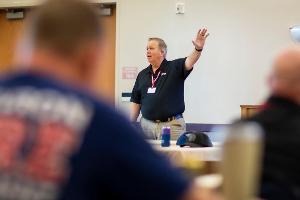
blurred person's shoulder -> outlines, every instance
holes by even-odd
[[[245,120],[248,121],[255,121],[265,123],[275,123],[291,119],[291,117],[300,117],[300,106],[288,99],[280,97],[272,96],[271,96],[261,108],[261,110],[256,114],[248,119]]]
[[[67,103],[63,104],[70,107],[79,104],[84,105],[84,108],[89,110],[91,117],[97,117],[102,116],[100,121],[98,123],[106,126],[112,124],[110,122],[116,121],[119,122],[123,122],[127,120],[122,114],[117,112],[113,107],[105,102],[101,96],[96,95],[89,91],[79,86],[68,84],[62,81],[55,79],[43,74],[23,72],[17,73],[11,73],[4,76],[0,77],[0,90],[3,91],[19,91],[30,95],[34,93],[40,93],[41,101],[49,101],[49,97],[59,102],[59,98],[63,99]],[[80,114],[79,110],[77,114]]]

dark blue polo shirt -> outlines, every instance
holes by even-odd
[[[156,89],[156,93],[148,93],[148,88],[152,87],[152,77],[151,79],[153,73],[151,65],[146,68],[139,73],[136,80],[134,87],[132,91],[131,102],[133,102],[141,105],[141,112],[144,118],[151,120],[163,120],[178,114],[182,114],[185,110],[184,95],[184,82],[192,70],[185,70],[185,62],[186,58],[181,58],[171,61],[163,60],[162,64],[157,71],[161,71],[160,72],[158,79],[155,85]]]

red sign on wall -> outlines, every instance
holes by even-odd
[[[138,71],[138,67],[122,67],[122,79],[136,79]]]

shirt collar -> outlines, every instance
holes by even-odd
[[[159,68],[157,69],[160,71],[165,71],[166,66],[167,62],[167,61],[168,60],[164,59],[161,64]],[[147,68],[147,72],[152,74],[152,65],[150,64]]]

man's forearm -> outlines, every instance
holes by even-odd
[[[194,45],[194,49],[192,53],[188,56],[185,62],[185,66],[186,70],[191,70],[196,62],[197,62],[200,57],[202,51],[205,44],[205,41],[209,34],[207,31],[207,29],[203,28],[205,29],[200,29],[197,34],[195,40],[192,41],[193,45]]]
[[[191,70],[196,62],[197,62],[201,55],[202,50],[198,51],[195,48],[192,53],[188,56],[185,62],[185,66],[186,70]]]
[[[130,119],[132,122],[136,122],[137,119],[139,115],[141,106],[139,105],[141,104],[132,103],[131,108],[131,114]]]

